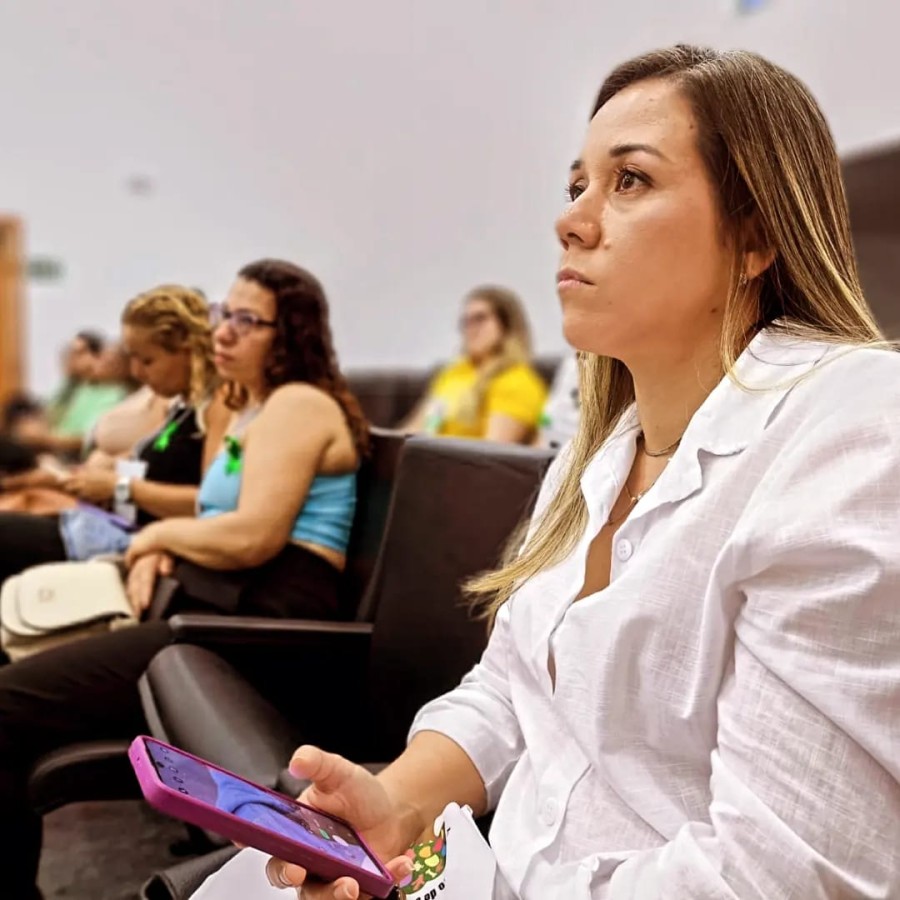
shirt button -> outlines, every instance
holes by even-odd
[[[633,554],[634,549],[632,543],[626,539],[622,539],[617,542],[616,549],[616,555],[619,560],[624,562],[630,559]]]
[[[548,827],[552,826],[556,821],[558,813],[558,803],[555,798],[550,797],[543,802],[540,815],[543,824]]]

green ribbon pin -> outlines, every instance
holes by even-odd
[[[154,451],[165,452],[168,448],[171,442],[173,436],[181,423],[178,419],[167,424],[157,437],[153,444]]]
[[[242,448],[238,439],[232,436],[225,436],[225,443],[227,458],[225,466],[226,475],[234,475],[240,473],[242,462]]]

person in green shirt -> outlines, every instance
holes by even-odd
[[[101,416],[119,403],[129,393],[127,364],[118,345],[108,345],[102,337],[91,332],[80,332],[72,341],[65,358],[66,383],[57,393],[44,416],[34,417],[20,423],[14,436],[24,444],[40,452],[72,457],[81,454],[85,441]]]

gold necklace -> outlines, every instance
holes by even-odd
[[[611,512],[606,522],[606,526],[613,526],[625,520],[639,502],[652,488],[662,473],[661,471],[655,480],[646,488],[636,495],[632,493],[626,479],[624,489],[629,501],[623,513],[614,519]],[[673,446],[667,449],[671,450],[677,447],[678,443],[680,443],[680,440]],[[666,467],[672,457],[670,455],[666,461]]]
[[[651,451],[647,448],[645,436],[642,431],[638,438],[641,444],[642,453],[651,458],[660,458],[671,455],[678,447],[681,443],[682,437],[680,437],[674,442],[667,447],[659,451]]]

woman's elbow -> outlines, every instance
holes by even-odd
[[[261,528],[256,534],[249,528],[236,548],[234,555],[235,568],[255,568],[265,564],[275,557],[284,547],[287,540],[279,535],[265,534]]]

